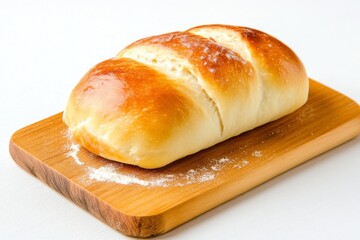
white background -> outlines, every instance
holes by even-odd
[[[128,44],[142,37],[177,30],[183,30],[196,25],[210,23],[222,23],[247,26],[259,29],[274,35],[292,48],[304,62],[309,76],[339,91],[360,103],[360,6],[358,0],[318,1],[225,1],[131,1],[31,1],[0,1],[0,239],[128,239],[126,237],[107,226],[17,166],[12,160],[8,151],[8,143],[12,133],[22,127],[62,111],[70,91],[86,71],[95,64],[114,55]],[[160,237],[162,239],[360,239],[360,140],[357,138],[304,164],[197,218]]]

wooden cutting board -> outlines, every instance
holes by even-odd
[[[74,142],[68,132],[67,128],[62,122],[60,113],[17,131],[12,137],[10,143],[10,151],[13,158],[19,165],[92,214],[112,227],[129,236],[144,237],[162,234],[187,221],[310,159],[359,135],[360,131],[360,106],[345,96],[312,80],[311,79],[309,100],[303,107],[292,114],[190,156],[157,170],[147,170],[106,160],[89,153]]]

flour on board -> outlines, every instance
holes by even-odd
[[[236,161],[227,157],[223,157],[218,159],[209,159],[209,165],[188,170],[183,172],[169,173],[157,173],[149,177],[137,175],[123,170],[124,164],[120,163],[115,163],[110,161],[105,165],[98,167],[90,166],[90,164],[84,162],[79,158],[78,154],[80,151],[80,145],[75,142],[72,137],[70,131],[65,131],[64,135],[67,139],[66,152],[67,150],[66,156],[73,159],[76,164],[84,166],[86,171],[82,178],[83,183],[90,184],[97,182],[105,182],[126,185],[137,185],[147,187],[169,187],[176,186],[180,187],[192,184],[208,182],[216,179],[216,176],[221,173],[221,170],[228,166],[235,168],[241,168],[246,166],[249,162],[245,160],[240,161]]]
[[[252,156],[257,157],[262,157],[262,152],[257,150],[252,152]]]
[[[79,159],[78,154],[80,150],[80,145],[76,143],[73,139],[71,132],[68,129],[66,132],[65,130],[65,135],[68,140],[67,145],[66,147],[68,151],[66,155],[68,157],[72,157],[77,164],[79,165],[83,165],[84,163]]]

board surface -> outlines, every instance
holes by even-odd
[[[28,126],[15,132],[10,141],[10,152],[16,163],[101,220],[126,235],[138,237],[147,237],[162,234],[185,222],[306,161],[355,137],[360,134],[360,106],[345,96],[310,79],[310,90],[308,103],[294,113],[245,133],[190,156],[184,158],[160,169],[148,170],[103,159],[88,152],[75,143],[62,121],[62,112],[53,116]]]

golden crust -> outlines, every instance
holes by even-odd
[[[197,82],[208,96],[213,103],[218,112],[221,124],[222,132],[222,138],[225,139],[234,136],[234,132],[241,132],[250,125],[245,123],[239,125],[234,119],[238,119],[240,116],[257,109],[259,103],[258,98],[253,96],[258,95],[260,90],[257,76],[255,70],[252,65],[235,52],[219,44],[212,39],[208,39],[188,32],[175,32],[142,39],[126,47],[117,57],[127,56],[127,52],[135,49],[136,53],[144,51],[144,46],[151,49],[162,51],[162,55],[168,54],[171,59],[176,58],[185,59],[187,63],[183,67],[193,75]],[[159,65],[156,57],[150,60],[156,64],[147,62],[146,64]],[[249,102],[245,106],[241,103],[245,101]]]
[[[265,123],[279,118],[294,111],[306,102],[308,95],[309,81],[304,67],[302,63],[295,53],[287,46],[277,39],[261,31],[245,27],[222,25],[214,24],[216,25],[205,25],[192,28],[187,31],[203,36],[211,38],[244,56],[255,68],[261,83],[261,89],[263,89],[262,98],[262,102],[259,106],[257,120],[258,124],[261,125]]]
[[[214,32],[227,30],[228,31],[232,31],[238,34],[241,41],[245,42],[249,51],[251,52],[252,58],[255,61],[266,71],[274,75],[273,80],[281,81],[292,75],[298,76],[303,80],[304,75],[306,75],[305,69],[300,60],[292,50],[283,43],[270,35],[255,29],[244,27],[225,25],[213,25],[205,25],[192,28],[187,31],[192,33],[207,29]]]
[[[218,89],[218,91],[225,92],[227,96],[238,93],[237,87],[238,89],[240,83],[238,74],[241,74],[241,81],[246,83],[252,80],[251,73],[252,65],[244,60],[241,56],[231,50],[220,45],[211,39],[206,39],[200,36],[195,35],[188,32],[174,32],[140,40],[127,47],[127,49],[135,47],[138,45],[150,45],[170,49],[176,53],[181,58],[187,59],[194,69],[199,71],[206,83]]]
[[[183,32],[175,32],[142,39],[128,46],[114,58],[103,62],[90,69],[71,93],[63,118],[77,141],[91,152],[109,159],[148,168],[158,168],[187,155],[191,154],[246,131],[290,113],[306,102],[308,91],[308,80],[302,63],[292,50],[278,40],[267,34],[250,28],[222,25],[206,25],[193,28]]]
[[[170,83],[166,82],[167,78],[163,75],[144,65],[129,59],[121,59],[119,60],[108,60],[99,64],[89,72],[86,76],[76,88],[75,94],[80,102],[79,110],[91,111],[105,120],[108,118],[114,119],[126,116],[127,118],[131,118],[131,123],[139,129],[145,134],[159,142],[167,137],[173,129],[165,128],[160,132],[157,126],[181,125],[187,120],[193,103],[177,89],[176,82],[174,81]],[[126,133],[130,135],[136,129],[129,129]]]
[[[115,160],[121,159],[121,161],[134,164],[133,160],[137,159],[135,163],[146,167],[145,158],[159,158],[151,160],[155,162],[151,167],[156,166],[163,161],[160,155],[162,147],[166,145],[172,145],[182,133],[184,126],[190,125],[187,138],[201,129],[198,125],[199,120],[205,121],[209,117],[213,118],[214,113],[205,107],[195,103],[196,94],[190,90],[174,81],[169,81],[166,76],[145,65],[130,59],[124,58],[120,59],[111,59],[98,64],[87,73],[75,88],[71,94],[67,108],[64,115],[64,120],[72,131],[75,139],[90,151],[98,155]],[[206,124],[205,125],[214,129],[207,136],[219,135],[219,128]],[[146,151],[158,153],[154,156],[150,153],[145,154],[143,149],[149,149]],[[218,125],[217,121],[211,125]],[[192,126],[198,129],[191,130]],[[189,94],[195,96],[189,98]],[[173,150],[168,146],[169,151]]]

